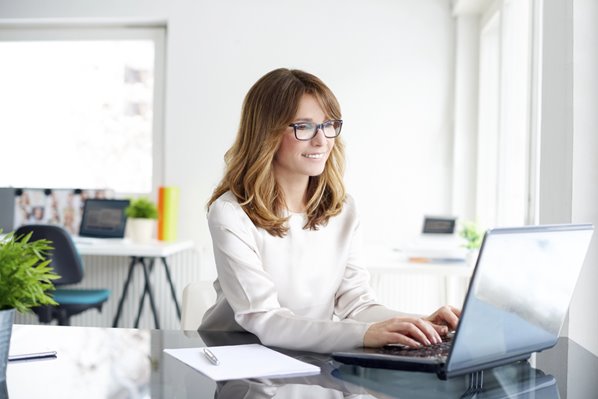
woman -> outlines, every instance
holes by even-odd
[[[359,221],[353,200],[346,194],[342,180],[344,168],[344,146],[339,136],[342,125],[340,106],[330,89],[315,76],[298,70],[278,69],[268,73],[255,83],[245,98],[238,135],[233,145],[225,154],[226,172],[208,203],[208,220],[213,244],[218,277],[214,284],[217,294],[216,304],[207,310],[199,330],[250,331],[267,345],[325,353],[362,346],[377,347],[394,342],[414,347],[436,343],[458,323],[459,310],[446,306],[427,317],[404,314],[388,309],[376,302],[368,283],[369,277],[361,257]]]

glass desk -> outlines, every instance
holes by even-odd
[[[217,398],[382,398],[565,398],[587,398],[598,397],[598,358],[568,339],[562,339],[556,347],[537,356],[537,367],[533,367],[527,361],[484,371],[483,389],[476,391],[471,387],[479,386],[481,381],[472,381],[468,375],[441,382],[434,374],[363,368],[333,363],[328,356],[303,352],[285,352],[303,360],[321,366],[321,375],[293,378],[240,380],[216,383],[163,352],[163,348],[191,347],[258,342],[254,335],[239,333],[206,333],[157,330],[14,325],[10,354],[57,350],[57,358],[48,360],[9,362],[6,385],[0,387],[0,398],[20,399],[25,398]],[[575,376],[567,375],[567,370],[574,372]]]

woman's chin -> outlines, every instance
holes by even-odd
[[[306,174],[312,177],[320,176],[323,172],[324,171],[324,167],[320,167],[322,168],[310,168],[310,170]]]

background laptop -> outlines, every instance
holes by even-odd
[[[85,237],[123,239],[125,233],[126,221],[125,209],[127,208],[130,202],[128,199],[124,200],[104,199],[86,199],[80,226],[79,237]]]
[[[447,355],[420,358],[393,354],[385,350],[365,348],[353,351],[332,353],[332,357],[340,362],[372,367],[435,372],[443,379],[508,363],[529,357],[531,353],[552,347],[556,344],[593,232],[593,226],[589,224],[574,225],[551,225],[493,229],[486,232],[479,256],[464,303],[460,321]]]

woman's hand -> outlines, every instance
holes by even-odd
[[[427,317],[420,317],[414,316],[404,317],[400,316],[384,321],[372,324],[366,332],[364,336],[364,346],[369,347],[380,347],[389,344],[400,344],[415,348],[440,343],[442,340],[441,336],[445,335],[456,328],[460,314],[460,310],[451,306],[443,306],[431,315]]]
[[[439,327],[444,327],[443,331],[446,331],[442,335],[446,335],[450,331],[454,331],[456,328],[461,314],[460,310],[454,307],[449,305],[445,305],[439,309],[431,315],[425,318],[427,320],[435,325]]]
[[[364,336],[364,346],[369,347],[380,347],[389,344],[400,344],[415,348],[425,345],[429,345],[441,342],[440,332],[437,328],[446,329],[446,326],[437,326],[424,318],[418,317],[395,317],[388,320],[372,324],[366,332]]]

